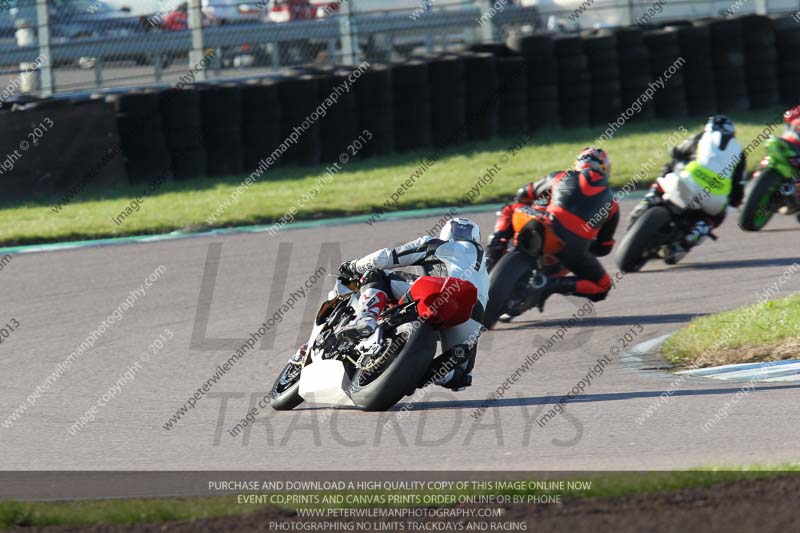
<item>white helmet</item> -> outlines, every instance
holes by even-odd
[[[442,241],[455,240],[471,241],[476,243],[480,243],[480,231],[478,225],[474,222],[468,219],[462,218],[456,218],[447,222],[440,232],[439,237]]]

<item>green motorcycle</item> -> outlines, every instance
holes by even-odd
[[[740,212],[739,225],[744,231],[759,231],[765,226],[776,212],[788,215],[800,212],[800,154],[785,140],[772,136],[765,143],[767,154],[762,160],[761,167],[753,175],[746,188],[744,201]]]

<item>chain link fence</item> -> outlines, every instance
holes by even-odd
[[[27,94],[48,95],[158,85],[269,76],[296,65],[355,64],[361,61],[395,61],[417,53],[443,51],[478,42],[501,42],[511,33],[536,30],[577,31],[592,27],[652,23],[670,19],[691,18],[729,13],[738,15],[766,10],[772,13],[793,13],[800,9],[797,0],[761,0],[715,1],[661,0],[333,0],[329,2],[309,0],[0,0],[0,100],[5,101]]]

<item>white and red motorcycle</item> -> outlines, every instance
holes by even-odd
[[[405,396],[414,393],[418,386],[425,383],[438,345],[438,329],[452,327],[468,321],[478,300],[475,285],[461,279],[424,276],[417,279],[409,291],[397,304],[389,305],[378,318],[378,327],[371,336],[356,340],[337,337],[337,332],[354,319],[359,296],[357,281],[338,276],[334,289],[319,310],[309,341],[292,356],[274,384],[271,393],[271,406],[277,410],[293,409],[304,401],[332,405],[350,405],[368,411],[387,411]]]

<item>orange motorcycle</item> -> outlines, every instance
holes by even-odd
[[[552,232],[546,230],[542,233],[542,227],[547,228],[549,222],[542,207],[538,206],[525,206],[516,209],[511,217],[515,236],[507,251],[491,270],[490,279],[489,298],[484,317],[486,327],[492,330],[503,315],[518,316],[532,307],[530,297],[533,290],[542,288],[547,283],[547,277],[543,271],[546,254],[553,254],[559,251],[563,244]]]

